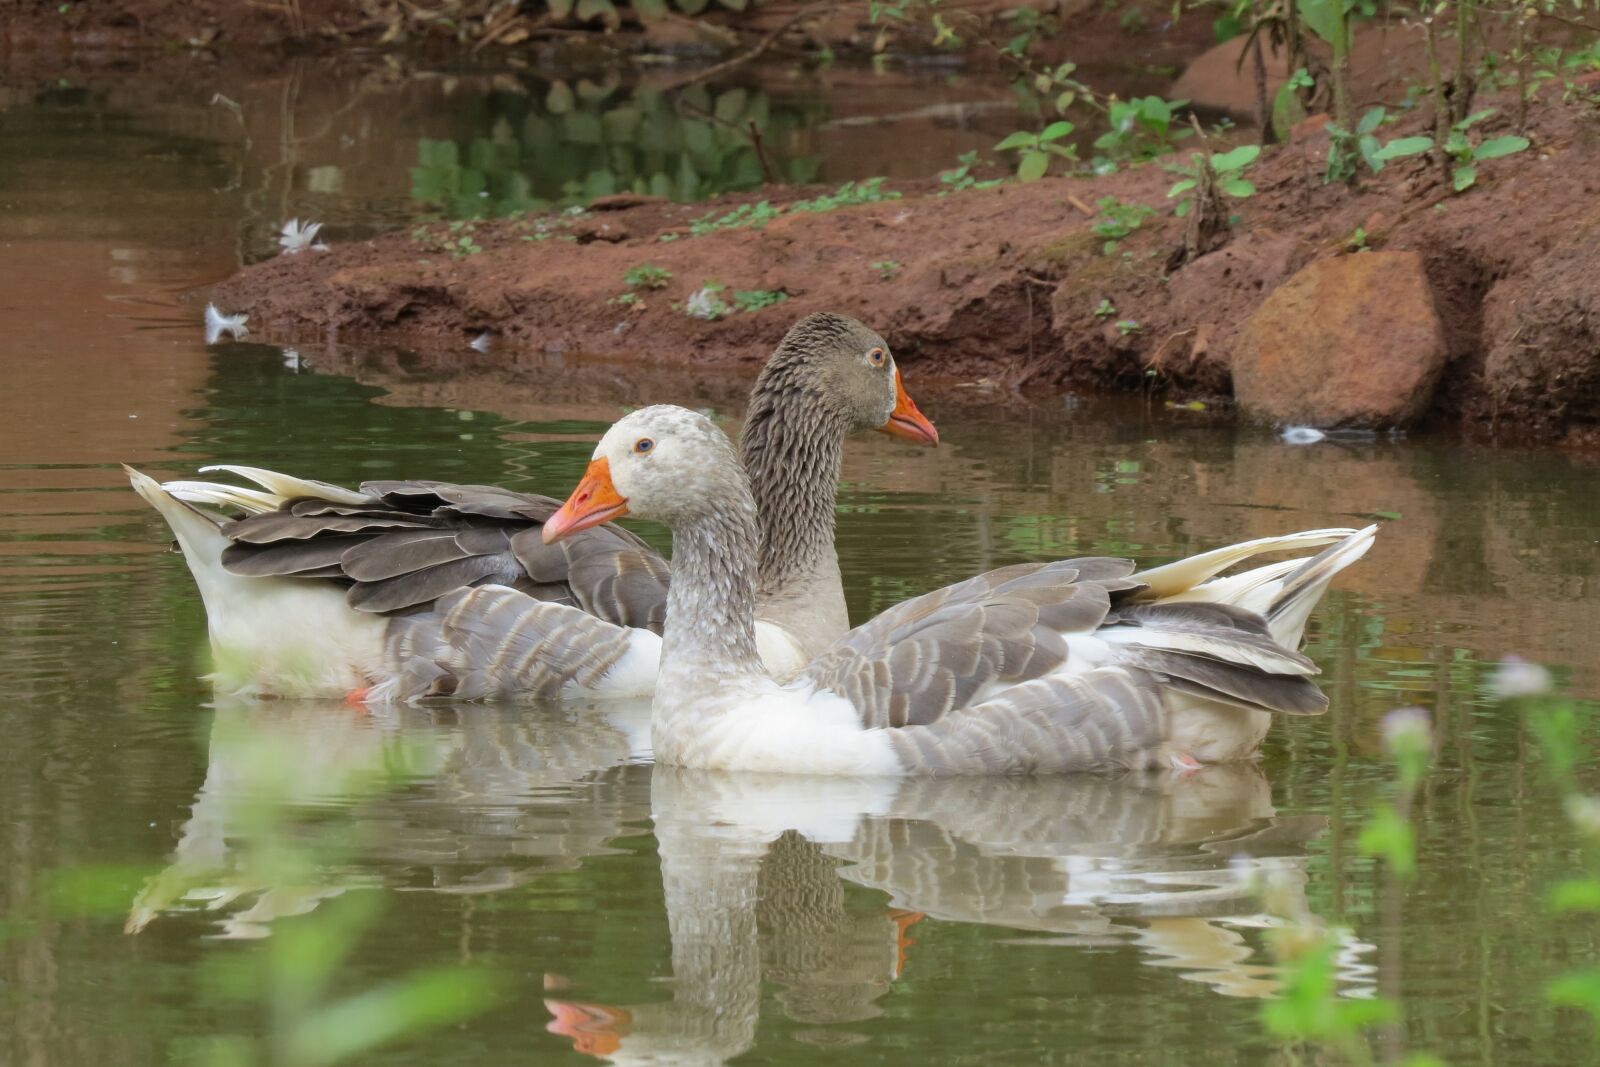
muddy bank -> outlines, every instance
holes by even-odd
[[[1592,112],[1552,98],[1533,110],[1527,152],[1481,164],[1477,185],[1459,196],[1423,158],[1398,162],[1353,188],[1322,183],[1327,141],[1313,122],[1287,145],[1267,149],[1251,174],[1258,193],[1233,204],[1239,215],[1227,244],[1173,271],[1166,267],[1184,232],[1165,197],[1173,176],[1151,165],[1100,178],[1060,178],[950,193],[936,181],[900,186],[892,199],[822,211],[779,210],[765,225],[696,230],[759,198],[745,195],[693,206],[633,197],[602,201],[583,214],[409,229],[323,253],[280,257],[250,266],[209,294],[224,310],[249,312],[252,325],[294,335],[383,335],[452,347],[489,331],[497,359],[531,349],[706,366],[758,362],[794,317],[816,310],[841,309],[880,328],[919,377],[1037,387],[1062,385],[1162,391],[1174,399],[1227,400],[1239,374],[1251,374],[1252,413],[1269,421],[1305,421],[1324,425],[1459,424],[1480,435],[1590,442],[1600,426],[1600,171]],[[1157,210],[1110,255],[1094,228],[1105,196]],[[1324,413],[1297,410],[1349,382],[1381,380],[1409,395]],[[1237,358],[1281,337],[1320,338],[1306,350],[1339,364]],[[1342,272],[1310,301],[1268,298],[1312,266]],[[690,316],[691,298],[712,283],[730,311],[713,321]],[[813,190],[769,190],[772,208],[819,195]],[[1485,125],[1484,137],[1508,132],[1509,100]],[[648,266],[659,288],[627,284],[629,271]],[[1420,131],[1423,116],[1412,116],[1392,136]],[[1371,257],[1351,265],[1320,266],[1339,257]]]

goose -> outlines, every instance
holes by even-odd
[[[356,490],[242,465],[216,465],[260,488],[188,480],[162,483],[126,467],[133,488],[168,522],[205,602],[217,689],[225,694],[292,697],[354,696],[371,704],[439,697],[648,696],[655,683],[669,566],[643,539],[615,525],[598,526],[557,548],[541,542],[537,531],[560,502],[495,487],[426,481],[371,481]],[[757,633],[766,664],[778,677],[792,674],[849,627],[834,540],[835,498],[844,437],[857,429],[874,429],[924,445],[937,445],[938,433],[906,392],[888,344],[866,325],[823,312],[799,320],[784,337],[754,384],[742,439],[744,461],[763,510]],[[220,507],[243,516],[228,519],[194,505]]]
[[[541,530],[550,543],[622,514],[662,521],[673,530],[674,566],[652,715],[652,744],[658,762],[692,768],[847,775],[973,774],[1088,771],[1169,765],[1185,770],[1254,756],[1274,714],[1312,715],[1326,710],[1328,700],[1310,679],[1319,669],[1297,650],[1308,615],[1334,574],[1367,552],[1377,528],[1317,530],[1251,541],[1141,572],[1128,560],[1093,557],[1009,566],[896,605],[831,645],[786,683],[764,669],[754,631],[758,531],[755,499],[727,438],[704,416],[670,405],[635,410],[606,431],[580,484]],[[1215,580],[1221,570],[1264,552],[1326,546],[1321,552]]]

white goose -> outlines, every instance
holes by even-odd
[[[1136,574],[1129,560],[1090,558],[1006,567],[898,605],[837,641],[785,685],[764,670],[755,635],[757,518],[749,483],[726,437],[706,418],[681,408],[660,405],[633,412],[604,434],[582,483],[541,529],[549,543],[624,513],[665,522],[674,530],[674,568],[652,717],[652,743],[659,762],[708,769],[864,775],[1056,772],[1168,764],[1186,768],[1252,756],[1276,713],[1317,714],[1328,702],[1309,677],[1319,670],[1297,650],[1307,617],[1334,574],[1366,553],[1376,528],[1313,531],[1243,543]],[[1311,558],[1275,563],[1213,581],[1224,568],[1262,552],[1332,545]]]
[[[376,703],[439,695],[467,698],[570,695],[645,696],[654,689],[667,590],[668,565],[644,540],[608,524],[554,548],[540,541],[539,530],[559,501],[492,487],[424,481],[368,481],[357,491],[252,467],[216,466],[254,482],[260,489],[184,480],[162,484],[128,468],[131,484],[169,523],[205,601],[218,690],[241,695],[305,697],[360,695]],[[819,313],[799,321],[783,339],[753,387],[742,440],[743,458],[763,513],[757,639],[769,670],[789,676],[849,628],[834,541],[835,497],[844,437],[855,430],[874,429],[932,446],[938,434],[909,397],[884,339],[857,321]],[[244,517],[226,518],[194,504],[225,508]]]

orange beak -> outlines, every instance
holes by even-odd
[[[607,458],[599,458],[590,463],[580,483],[562,506],[543,525],[541,534],[544,544],[550,544],[562,538],[627,514],[627,502],[618,493],[612,481]]]
[[[554,1018],[545,1026],[548,1032],[560,1035],[572,1040],[576,1052],[598,1057],[609,1057],[621,1047],[622,1039],[630,1033],[631,1017],[626,1010],[608,1005],[592,1004],[547,999],[544,1005]]]
[[[879,432],[931,446],[938,445],[939,436],[935,427],[920,411],[904,388],[898,366],[895,370],[896,404],[887,423],[879,428]]]

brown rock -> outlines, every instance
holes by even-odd
[[[664,204],[669,202],[666,198],[654,195],[626,192],[596,198],[587,205],[587,209],[592,212],[620,211],[647,205]]]
[[[1424,414],[1448,355],[1420,254],[1409,252],[1371,252],[1322,260],[1305,267],[1270,295],[1245,323],[1234,347],[1232,365],[1235,394],[1242,408],[1276,423],[1382,428],[1408,424]]]
[[[580,244],[596,241],[616,243],[626,240],[630,235],[629,227],[619,218],[602,219],[586,215],[575,222],[570,231]]]
[[[1247,57],[1242,66],[1239,61],[1244,38],[1240,37],[1214,46],[1195,59],[1178,79],[1169,94],[1171,98],[1183,99],[1202,107],[1224,110],[1237,116],[1254,117],[1257,102],[1252,60]],[[1269,108],[1275,91],[1288,77],[1287,60],[1283,50],[1266,47],[1263,54],[1267,71],[1266,95]]]

